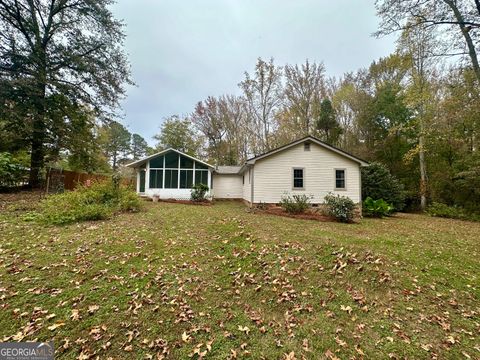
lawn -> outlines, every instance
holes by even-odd
[[[120,215],[110,220],[59,227],[48,227],[21,220],[34,201],[19,202],[11,199],[0,207],[0,341],[55,340],[56,358],[74,359],[103,358],[219,358],[284,359],[416,358],[480,358],[480,223],[432,218],[423,215],[403,214],[387,219],[364,219],[358,224],[328,223],[249,213],[241,203],[223,202],[208,206],[145,202],[145,211]]]

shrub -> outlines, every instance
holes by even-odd
[[[375,200],[368,196],[363,203],[363,207],[364,215],[374,217],[378,217],[389,216],[394,210],[393,205],[389,204],[383,199],[379,199]]]
[[[404,187],[396,177],[392,175],[386,166],[380,163],[373,163],[368,166],[361,168],[362,182],[362,198],[382,199],[394,206],[395,210],[400,211],[404,209],[405,203],[405,194]]]
[[[348,197],[344,196],[336,195],[329,193],[324,198],[327,209],[327,213],[341,222],[352,222],[354,217],[355,203]]]
[[[77,187],[74,191],[70,191],[60,194],[51,195],[46,198],[40,203],[38,212],[34,217],[41,222],[48,224],[54,224],[59,225],[82,221],[107,219],[117,212],[138,211],[141,206],[140,200],[135,192],[122,187],[116,188],[112,182],[103,182],[101,183],[93,183],[90,187],[82,186]],[[33,216],[29,216],[30,220]]]
[[[206,195],[209,190],[209,188],[206,184],[200,183],[194,185],[191,191],[191,200],[196,202],[205,201],[206,199]]]
[[[26,178],[27,172],[24,166],[18,161],[9,153],[5,152],[0,152],[0,187],[7,186],[13,186],[22,182]]]
[[[289,213],[294,214],[304,213],[310,206],[310,201],[311,197],[304,194],[296,194],[292,195],[284,194],[281,199],[280,205],[285,211]]]

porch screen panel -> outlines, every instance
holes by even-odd
[[[150,178],[149,182],[150,188],[162,188],[162,182],[163,170],[150,170]]]
[[[193,184],[193,170],[180,170],[180,188],[185,189],[191,189]]]
[[[150,159],[150,168],[163,168],[163,156],[160,156]]]
[[[166,169],[165,172],[165,188],[178,188],[178,170],[174,170]]]
[[[201,183],[207,185],[208,185],[208,170],[196,170],[195,173],[195,184],[199,184]]]

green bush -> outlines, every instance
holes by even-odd
[[[61,194],[51,195],[46,198],[40,203],[38,213],[33,217],[42,223],[59,225],[82,221],[97,220],[107,219],[117,212],[138,211],[141,206],[140,200],[136,193],[123,187],[117,187],[111,182],[103,182],[101,183],[94,183],[90,186],[79,186],[73,191],[68,191]],[[29,214],[29,219],[33,218]]]
[[[336,219],[341,222],[352,222],[354,217],[355,204],[349,197],[345,196],[335,195],[329,192],[324,199],[328,214]]]
[[[310,206],[310,201],[311,197],[304,194],[296,194],[292,195],[284,194],[281,199],[280,205],[285,211],[289,213],[294,214],[304,213]]]
[[[463,208],[456,206],[449,206],[442,203],[434,202],[430,205],[429,205],[426,211],[430,216],[448,218],[466,220],[476,221],[480,221],[480,214],[472,213]]]
[[[381,217],[388,216],[393,213],[394,209],[393,205],[389,204],[383,199],[379,199],[375,200],[368,196],[363,203],[363,212],[365,216],[377,217]]]
[[[20,184],[25,180],[28,174],[26,168],[9,153],[5,152],[0,152],[0,187],[4,187],[13,186]]]
[[[404,209],[405,203],[405,194],[404,187],[396,177],[392,175],[386,166],[380,163],[371,163],[370,165],[361,168],[362,184],[362,198],[383,199],[388,203],[393,205],[396,211],[400,211]]]
[[[200,183],[199,184],[195,184],[192,188],[191,193],[191,200],[196,202],[205,201],[206,199],[206,195],[209,190],[209,188],[206,184]]]

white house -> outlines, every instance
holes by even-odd
[[[360,166],[367,166],[366,162],[348,153],[311,136],[308,136],[250,159],[240,166],[214,166],[174,149],[168,149],[127,165],[136,169],[137,175],[137,192],[142,195],[149,196],[157,195],[161,198],[189,199],[192,185],[198,183],[208,184],[210,190],[209,195],[216,199],[240,199],[250,204],[261,203],[279,203],[284,193],[312,195],[312,203],[322,203],[325,196],[330,192],[350,197],[356,203],[361,203],[361,177]]]

